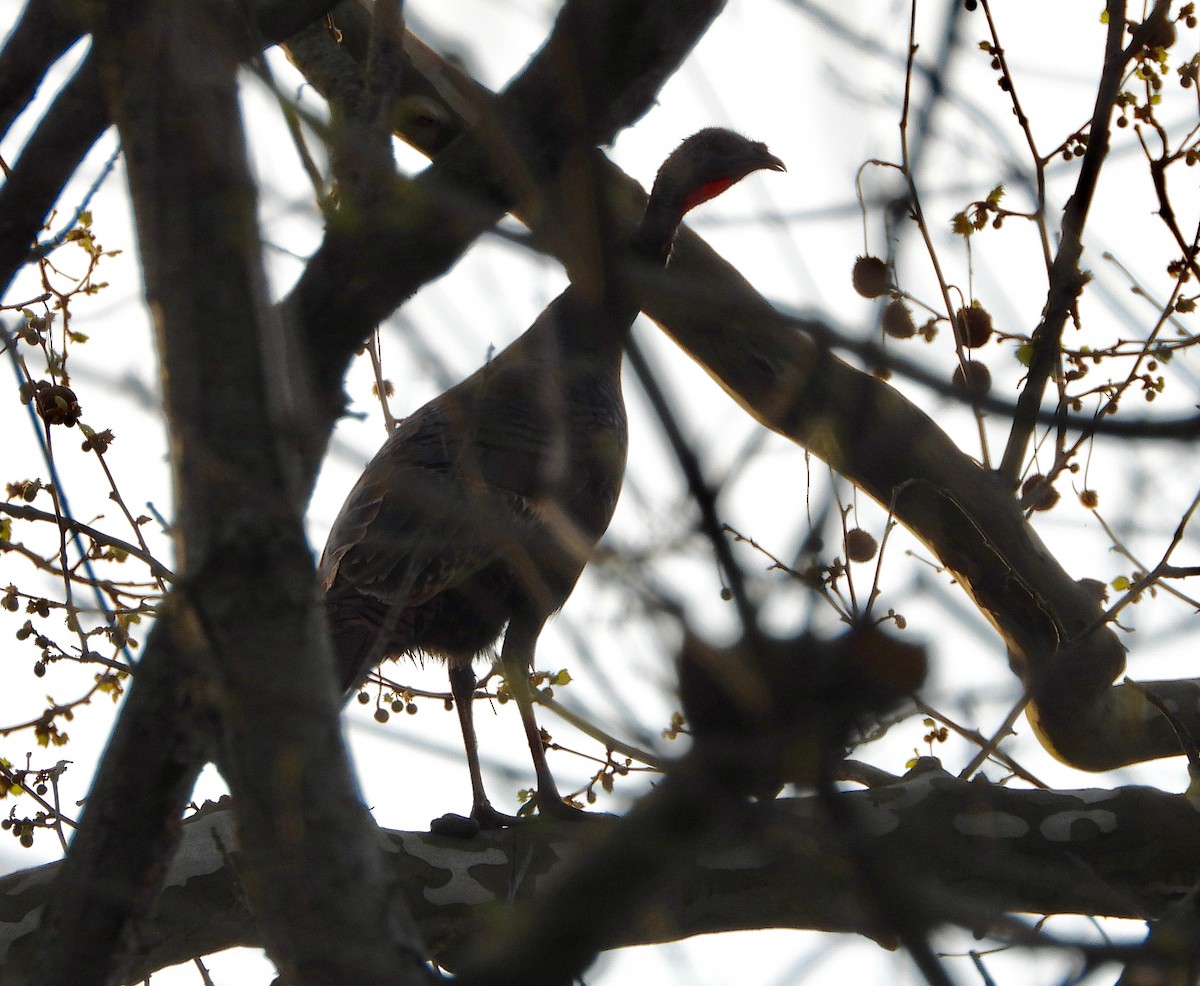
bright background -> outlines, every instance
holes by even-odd
[[[853,338],[877,338],[878,305],[854,294],[849,273],[856,254],[889,252],[882,203],[902,192],[898,171],[866,168],[866,244],[854,176],[869,158],[898,162],[909,6],[884,0],[733,0],[652,110],[610,149],[614,161],[645,184],[682,136],[721,123],[767,142],[790,171],[757,174],[692,215],[689,222],[767,296],[785,307],[821,316]],[[541,639],[539,668],[569,668],[574,681],[555,696],[624,740],[669,756],[683,747],[660,738],[676,703],[672,664],[679,629],[647,613],[641,589],[648,584],[684,605],[694,628],[723,643],[736,634],[736,622],[662,432],[629,374],[630,468],[604,559],[589,567],[572,599]],[[918,68],[941,70],[944,89],[927,140],[910,127],[924,207],[946,277],[989,307],[1001,332],[1032,332],[1045,299],[1045,273],[1033,226],[1015,219],[973,238],[971,259],[950,229],[950,216],[1003,183],[1010,210],[1032,209],[1029,152],[978,42],[987,36],[982,11],[952,13],[948,2],[922,2],[917,16]],[[824,518],[825,562],[841,552],[830,490],[855,509],[849,522],[882,535],[885,513],[791,443],[762,431],[693,363],[644,320],[637,326],[710,480],[721,485],[721,519],[793,564],[814,519]],[[87,424],[117,434],[107,460],[133,513],[148,502],[169,519],[171,494],[152,345],[120,160],[91,204],[96,238],[122,255],[106,260],[98,275],[112,286],[73,307],[73,328],[91,338],[71,352],[70,365]],[[566,283],[558,265],[490,235],[387,322],[382,334],[385,375],[395,383],[394,414],[407,414],[516,338]],[[907,636],[931,647],[932,673],[923,697],[947,716],[990,735],[1020,695],[997,636],[915,540],[899,529],[891,536],[881,573],[881,612],[892,606],[908,620]],[[1157,317],[1152,300],[1170,292],[1164,269],[1173,253],[1132,128],[1118,130],[1088,227],[1084,265],[1095,274],[1080,311],[1089,345],[1146,336]],[[761,931],[605,955],[587,978],[589,983],[834,983],[851,973],[861,981],[918,982],[907,960],[853,938]],[[1105,40],[1099,2],[1008,0],[992,12],[1040,151],[1047,153],[1089,120]],[[353,702],[346,721],[366,800],[386,828],[425,829],[433,816],[469,806],[469,789],[456,718],[436,700],[418,699],[419,713],[380,724]],[[1156,562],[1200,484],[1198,459],[1166,444],[1132,448],[1102,439],[1092,449],[1086,486],[1100,491],[1100,515],[1147,565]],[[262,193],[261,214],[274,290],[283,295],[321,239],[321,223],[272,93],[247,72],[243,106]],[[555,3],[410,0],[408,24],[436,48],[461,56],[475,78],[498,89],[537,51],[557,10]],[[346,380],[356,416],[341,421],[309,511],[309,531],[317,553],[346,492],[385,434],[364,358]],[[38,716],[47,694],[62,702],[86,690],[91,673],[59,663],[36,679],[31,646],[12,637],[28,614],[0,612],[0,728]],[[1072,575],[1110,581],[1133,568],[1071,491],[1086,487],[1083,474],[1059,480],[1062,502],[1033,523]],[[1193,651],[1182,646],[1195,607],[1160,595],[1126,611],[1131,675],[1139,679],[1195,676]],[[510,809],[533,778],[515,709],[479,705],[477,719],[494,802]],[[1095,776],[1069,770],[1041,751],[1022,720],[1004,748],[1044,782],[1059,789],[1144,782],[1175,791],[1187,785],[1179,759]],[[836,615],[744,544],[736,549],[774,631],[836,627]],[[93,457],[80,451],[77,433],[55,430],[55,457],[75,516],[128,539]],[[112,720],[112,703],[100,697],[70,722],[63,804],[83,798]],[[11,397],[0,404],[0,472],[5,482],[47,475],[25,407]],[[892,230],[901,287],[938,308],[930,262],[911,223]],[[926,746],[921,715],[914,715],[857,754],[896,774]],[[1070,961],[1022,952],[988,957],[996,982],[1055,983]],[[894,382],[978,458],[976,422],[954,403],[897,378]],[[1153,407],[1126,401],[1125,413],[1192,410],[1198,401],[1194,363],[1172,362],[1166,392]],[[272,967],[251,953],[237,952],[207,962],[215,983],[267,984]],[[110,131],[63,196],[53,233],[71,216],[117,146]],[[983,349],[999,396],[1015,397],[1023,369],[1010,340]],[[0,833],[0,871],[58,858],[61,850],[49,832],[26,851]],[[935,342],[891,343],[899,354],[949,375],[955,363],[945,327]],[[1177,137],[1197,124],[1196,97],[1168,81],[1161,118]],[[79,53],[76,49],[0,149],[9,163]],[[19,766],[53,762],[25,730],[0,736],[0,754]],[[1048,215],[1055,220],[1073,186],[1078,162],[1049,163]],[[1198,194],[1190,173],[1173,175],[1172,196],[1185,232],[1196,224]],[[443,668],[391,664],[384,671],[405,685],[445,691]],[[587,782],[592,762],[558,752],[550,760],[564,791]],[[269,61],[281,91],[320,106],[277,50]],[[562,744],[602,757],[596,745],[543,711],[540,720]],[[620,812],[652,779],[627,777],[597,807]],[[27,561],[0,554],[0,584],[36,585]],[[933,750],[955,772],[974,749],[953,737]],[[57,535],[22,523],[16,536],[51,552]],[[27,271],[4,302],[17,304],[42,292]],[[154,983],[198,983],[199,973],[189,966],[154,976]],[[1198,35],[1181,27],[1173,64],[1192,57]],[[143,529],[159,557],[170,564],[170,546],[156,523]],[[1004,421],[993,417],[987,429],[993,457],[1003,450]],[[953,952],[988,944],[949,934],[941,944]],[[207,771],[196,800],[221,793],[220,779]],[[946,961],[963,983],[977,976],[965,958]],[[874,565],[856,565],[859,596],[869,591]],[[1196,538],[1189,534],[1174,560],[1195,564]],[[53,257],[65,271],[83,270],[68,246]],[[7,30],[20,4],[0,0],[0,28]],[[1084,921],[1061,921],[1063,934],[1097,935]],[[927,87],[920,71],[913,85],[913,107],[925,106]],[[423,159],[398,146],[402,169],[417,172]],[[1109,934],[1141,935],[1140,927],[1106,922]],[[945,45],[947,24],[956,25],[960,43]]]

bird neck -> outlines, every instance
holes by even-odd
[[[553,333],[561,350],[607,366],[618,366],[624,342],[639,308],[636,291],[626,272],[606,265],[598,298],[595,292],[588,298],[576,282],[555,305],[555,317],[549,319],[547,329]],[[682,196],[656,186],[648,201],[644,214],[627,247],[629,252],[624,259],[616,257],[618,265],[630,261],[662,268],[667,263],[678,226],[687,208]]]
[[[667,164],[659,172],[647,201],[645,212],[633,239],[632,247],[639,257],[661,266],[667,264],[678,227],[686,214],[698,205],[719,195],[735,183],[736,179],[728,176],[719,176],[705,182],[681,181]]]
[[[633,288],[624,276],[610,270],[615,279],[602,305],[583,300],[575,283],[557,300],[543,319],[543,332],[555,339],[554,346],[563,354],[571,354],[610,369],[619,367],[623,344],[640,306]],[[634,261],[662,268],[670,257],[675,235],[683,217],[691,207],[719,193],[720,189],[705,187],[686,194],[657,181],[648,201],[642,218],[628,245]]]
[[[663,194],[656,188],[648,200],[643,217],[634,235],[631,246],[636,257],[659,266],[664,266],[668,261],[676,232],[689,205],[678,196]]]
[[[619,371],[623,346],[630,325],[636,314],[636,304],[625,304],[609,298],[602,301],[593,296],[584,295],[577,284],[571,284],[542,314],[517,344],[526,352],[524,359],[550,368],[550,372],[560,372],[569,364],[578,369],[589,368],[586,372],[610,375]]]

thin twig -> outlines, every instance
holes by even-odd
[[[585,718],[565,707],[554,698],[548,697],[535,690],[533,696],[534,702],[548,709],[572,726],[601,744],[610,751],[623,754],[658,770],[665,770],[668,762],[661,756],[616,738],[593,724]]]
[[[716,495],[704,479],[698,460],[684,437],[667,399],[636,342],[631,338],[626,341],[626,351],[630,362],[660,422],[687,482],[690,493],[700,511],[702,529],[712,546],[742,623],[744,632],[756,644],[759,633],[757,610],[747,591],[744,574],[734,556],[717,515]]]
[[[171,569],[159,562],[145,547],[136,545],[101,531],[68,516],[58,515],[25,505],[0,502],[0,513],[25,520],[47,522],[55,524],[66,530],[88,537],[95,543],[118,550],[145,563],[155,578],[167,581],[173,581],[175,577]],[[97,584],[104,584],[104,580],[96,580]]]
[[[1103,66],[1088,136],[1075,189],[1064,209],[1059,247],[1051,266],[1050,283],[1043,319],[1032,335],[1029,369],[1025,385],[1018,399],[1012,426],[999,468],[1000,474],[1015,483],[1020,474],[1034,430],[1046,387],[1060,363],[1062,335],[1068,315],[1074,310],[1085,280],[1078,267],[1083,248],[1082,237],[1103,164],[1110,146],[1109,127],[1130,52],[1122,48],[1126,21],[1124,0],[1107,0],[1108,32]],[[1059,407],[1060,416],[1065,418],[1065,408]]]

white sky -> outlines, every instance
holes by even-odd
[[[694,214],[692,224],[772,300],[832,318],[865,336],[872,324],[873,305],[852,293],[849,271],[864,234],[854,195],[855,172],[870,157],[895,161],[908,5],[880,0],[803,4],[772,0],[733,0],[650,113],[615,143],[613,159],[645,184],[677,140],[703,126],[725,123],[767,143],[789,165],[787,175],[757,174]],[[113,286],[74,308],[74,328],[92,337],[70,357],[87,422],[117,433],[108,460],[135,514],[148,499],[169,517],[170,492],[161,425],[146,410],[156,391],[156,367],[135,265],[136,252],[119,163],[93,205],[97,237],[123,252],[100,272]],[[386,371],[398,388],[392,409],[403,415],[443,389],[407,341],[415,335],[460,379],[517,336],[565,283],[557,266],[486,237],[444,279],[425,288],[384,332]],[[647,322],[637,336],[654,354],[710,478],[738,470],[721,499],[722,518],[786,559],[805,536],[806,483],[811,480],[814,513],[827,501],[828,470],[791,444],[771,435],[747,458],[758,427]],[[625,738],[672,752],[657,737],[675,706],[669,661],[671,635],[628,619],[629,598],[618,575],[586,576],[540,648],[539,667],[570,667],[575,683],[558,694]],[[967,290],[968,268],[961,242],[948,235],[952,213],[1007,181],[1009,209],[1029,209],[1031,200],[1007,172],[1029,162],[1004,95],[974,42],[986,36],[981,12],[964,15],[965,44],[952,71],[924,173],[923,200],[947,277]],[[985,732],[999,724],[1018,692],[998,640],[960,592],[920,560],[929,557],[909,536],[895,535],[884,568],[885,602],[907,616],[912,637],[930,642],[934,663],[927,699]],[[604,957],[588,982],[834,983],[852,972],[861,981],[916,981],[905,961],[856,941],[784,932],[724,936]],[[1116,131],[1114,149],[1089,227],[1085,262],[1098,276],[1082,303],[1088,340],[1143,336],[1154,323],[1154,310],[1102,254],[1107,250],[1161,298],[1170,249],[1131,130]],[[1104,40],[1099,3],[1010,0],[993,12],[1040,150],[1050,149],[1089,118]],[[387,828],[424,828],[432,816],[467,807],[469,791],[455,717],[424,701],[419,714],[379,726],[355,706],[348,729],[368,802]],[[1135,452],[1098,442],[1090,467],[1103,514],[1146,562],[1154,563],[1200,483],[1197,459],[1169,448]],[[536,51],[556,7],[547,1],[412,0],[409,23],[434,44],[453,44],[480,80],[499,88]],[[631,472],[608,543],[636,550],[685,536],[691,521],[681,480],[633,383],[626,381],[631,417]],[[244,103],[255,164],[263,180],[262,219],[267,241],[301,258],[319,243],[320,226],[293,149],[267,93],[248,79]],[[1044,302],[1044,274],[1031,228],[1015,220],[974,243],[974,289],[1002,330],[1029,332]],[[1073,575],[1109,580],[1130,570],[1063,482],[1061,506],[1036,520],[1039,531]],[[1185,604],[1157,601],[1130,610],[1130,673],[1140,678],[1194,676],[1193,662],[1180,660],[1178,635],[1193,615]],[[342,422],[308,517],[317,552],[346,491],[385,434],[379,415]],[[45,693],[64,701],[84,687],[59,666],[35,680],[29,650],[10,636],[27,616],[0,613],[7,688],[0,700],[0,726],[36,716]],[[694,539],[648,571],[689,605],[689,618],[716,638],[733,627],[707,553]],[[1187,783],[1178,759],[1097,777],[1066,769],[1041,752],[1023,724],[1008,749],[1047,783],[1065,788],[1138,782],[1179,790]],[[483,748],[499,769],[490,784],[496,802],[533,779],[514,710],[478,708]],[[56,451],[76,516],[128,537],[75,433],[57,432]],[[65,800],[82,798],[112,716],[99,701],[72,722]],[[21,404],[0,401],[4,482],[45,474]],[[792,630],[810,618],[809,599],[776,574],[762,574],[760,587],[774,628]],[[920,388],[899,384],[973,455],[980,452],[971,418]],[[905,229],[900,264],[901,286],[931,303],[935,298],[928,257]],[[918,716],[864,754],[898,774],[925,731]],[[984,349],[1000,394],[1015,396],[1021,370],[1008,343]],[[56,232],[116,145],[109,133],[63,198]],[[216,983],[267,983],[271,973],[241,956],[212,963]],[[18,869],[59,855],[44,833],[30,852],[0,838],[0,868]],[[988,968],[1027,983],[1056,981],[1063,967],[1022,956],[1019,972],[1000,957]],[[945,5],[925,2],[918,24],[920,59],[937,52]],[[1194,369],[1176,365],[1163,404],[1186,411],[1197,403]],[[1198,205],[1194,179],[1178,174],[1173,189],[1184,232],[1195,227]],[[1050,215],[1056,217],[1075,179],[1074,163],[1050,166]],[[945,332],[934,347],[910,341],[899,352],[951,372]],[[391,675],[408,684],[444,690],[444,671],[392,665]],[[1196,106],[1173,91],[1162,116],[1179,132],[1196,123]],[[300,271],[300,261],[270,250],[269,270],[281,294]],[[843,487],[862,525],[880,534],[884,513]],[[564,787],[587,776],[588,765],[559,753],[552,762]],[[370,409],[370,376],[360,364],[346,384],[359,409]],[[0,754],[22,767],[31,737],[0,737]],[[0,555],[0,586],[29,579],[27,565]],[[896,171],[868,169],[867,194],[896,189]],[[0,151],[10,163],[39,111],[35,106]],[[970,748],[953,740],[936,751],[953,771],[970,757]],[[885,252],[883,220],[876,209],[867,218],[869,249]],[[545,713],[542,721],[562,742],[597,752]],[[879,50],[857,51],[827,20],[847,25]],[[271,60],[284,91],[295,92],[297,80],[282,56]],[[41,292],[26,275],[5,300],[11,304]],[[197,983],[194,969],[155,976],[154,983]],[[575,654],[575,635],[597,644],[598,663]],[[993,455],[1004,447],[1002,422],[988,427]],[[1189,535],[1176,561],[1195,563],[1196,539]],[[7,29],[19,5],[0,3],[0,28]],[[1181,31],[1183,58],[1196,51],[1196,32]],[[949,967],[966,982],[974,975],[964,961]],[[766,566],[744,549],[738,556],[751,569]],[[68,270],[77,259],[65,249],[54,256]],[[420,168],[412,153],[400,154],[404,168]]]

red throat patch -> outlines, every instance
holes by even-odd
[[[683,212],[685,213],[702,203],[719,195],[734,184],[734,180],[729,178],[719,178],[703,185],[694,190],[683,202]]]

